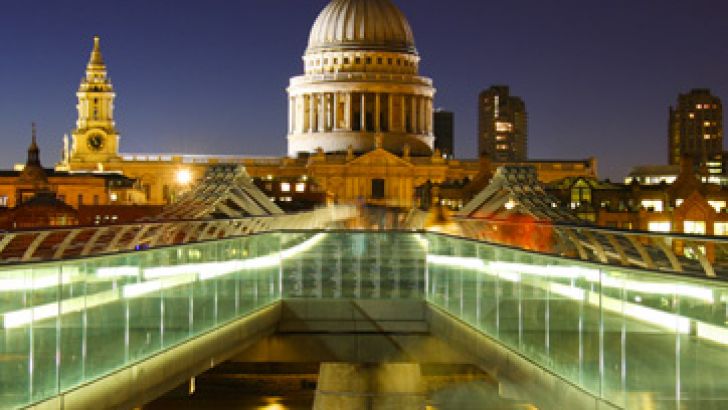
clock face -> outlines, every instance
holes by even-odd
[[[102,135],[98,134],[94,134],[90,136],[89,136],[87,140],[88,147],[92,150],[95,151],[100,151],[104,146],[104,138]]]

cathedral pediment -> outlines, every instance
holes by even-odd
[[[399,167],[411,167],[414,165],[400,157],[389,152],[381,148],[379,148],[358,157],[347,164],[349,166],[370,166],[374,167],[378,166]]]

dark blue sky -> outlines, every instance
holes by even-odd
[[[27,0],[0,4],[0,169],[24,160],[31,121],[37,121],[43,161],[48,166],[58,161],[62,134],[71,131],[75,122],[75,93],[86,63],[93,34],[102,35],[102,46],[117,93],[116,116],[123,152],[169,152],[280,155],[285,154],[286,108],[285,88],[289,78],[302,72],[301,58],[312,22],[328,0],[125,0],[121,1]],[[635,164],[666,162],[667,107],[675,102],[678,93],[696,87],[707,87],[728,101],[728,3],[724,0],[563,0],[557,1],[397,0],[412,24],[422,60],[422,74],[433,78],[438,91],[436,105],[456,112],[456,150],[459,157],[474,157],[476,142],[476,107],[478,91],[496,83],[507,84],[526,101],[530,118],[529,153],[532,158],[582,158],[597,155],[601,177],[621,178]]]

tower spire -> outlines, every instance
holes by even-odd
[[[40,166],[39,148],[37,144],[37,136],[36,123],[32,121],[32,130],[31,143],[28,149],[28,152],[26,166],[33,165]]]
[[[96,67],[100,67],[105,65],[101,51],[100,44],[100,36],[93,36],[94,43],[89,62],[89,68]]]

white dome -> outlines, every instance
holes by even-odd
[[[415,42],[411,27],[402,12],[389,0],[332,0],[330,4],[320,13],[311,30],[307,53],[326,51],[349,50],[359,50],[386,51],[416,54]]]

